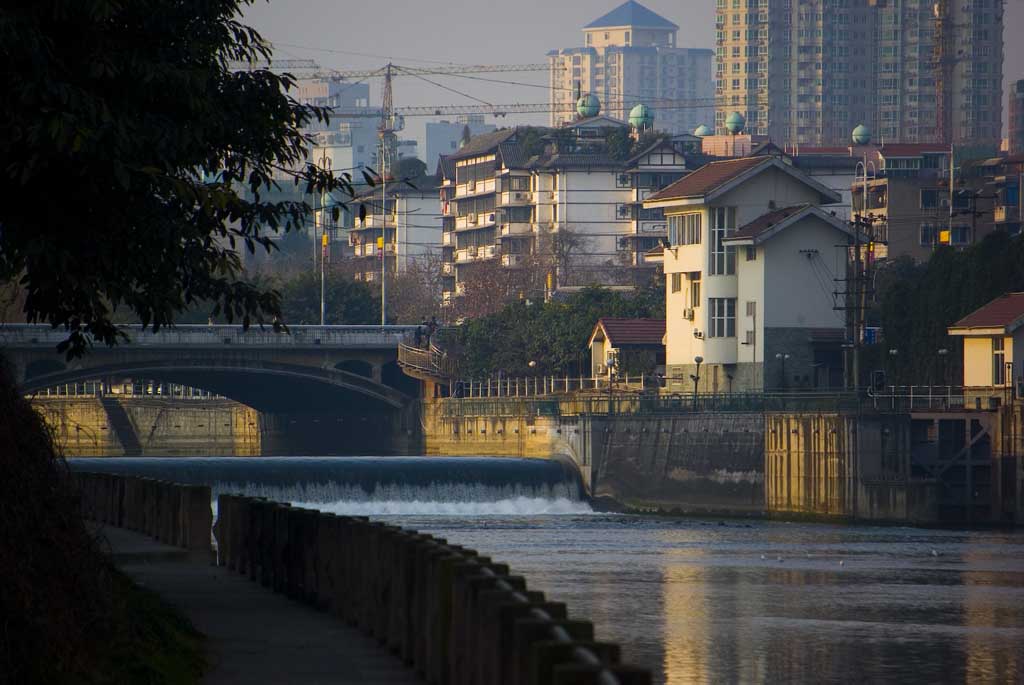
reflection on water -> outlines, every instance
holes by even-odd
[[[895,680],[922,682],[1024,682],[1024,534],[930,531],[901,528],[857,528],[765,522],[746,524],[598,516],[475,520],[393,518],[395,522],[435,532],[511,563],[534,586],[567,603],[576,615],[594,620],[600,638],[622,642],[626,658],[654,668],[658,681],[672,685],[697,682],[835,682]]]
[[[574,617],[592,620],[599,639],[620,642],[626,660],[652,668],[657,683],[732,682],[1024,682],[1024,533],[942,531],[759,522],[722,522],[595,514],[577,498],[576,483],[552,463],[504,459],[367,459],[181,460],[76,460],[75,466],[132,472],[213,485],[215,491],[240,491],[336,512],[363,514],[439,535],[509,563],[531,586],[568,605]]]

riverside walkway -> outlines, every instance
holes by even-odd
[[[212,565],[211,554],[165,545],[143,535],[111,526],[97,526],[97,531],[108,541],[115,564],[137,583],[158,593],[164,600],[184,614],[205,637],[209,667],[203,681],[212,685],[300,683],[304,685],[337,684],[389,685],[421,682],[411,669],[369,637],[334,617],[276,594],[223,567]]]

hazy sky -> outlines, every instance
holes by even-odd
[[[244,18],[276,45],[275,55],[282,58],[314,58],[327,69],[375,69],[387,61],[412,66],[427,66],[440,62],[467,64],[514,64],[543,63],[548,49],[582,45],[581,27],[618,5],[622,0],[426,0],[394,0],[372,2],[344,0],[256,0]],[[540,71],[474,75],[481,78],[529,84],[535,87],[456,77],[427,77],[440,84],[494,104],[546,102],[546,74]],[[680,26],[678,46],[713,48],[715,0],[649,0],[642,3]],[[471,99],[412,77],[404,77],[394,82],[395,106],[475,103]],[[1008,0],[1005,21],[1006,48],[1005,81],[1024,77],[1024,0]],[[547,114],[487,121],[501,125],[515,123],[547,123]],[[406,137],[421,138],[425,118],[408,119]],[[380,81],[371,79],[371,102],[380,103]]]

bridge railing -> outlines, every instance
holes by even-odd
[[[252,326],[246,330],[237,325],[179,325],[163,328],[155,333],[138,325],[126,325],[119,328],[129,337],[129,344],[135,346],[185,347],[204,346],[324,346],[386,348],[396,346],[410,339],[417,326],[289,326],[288,332],[275,332],[269,327]],[[54,346],[67,338],[67,331],[45,325],[15,324],[1,324],[0,329],[0,347],[21,347]]]

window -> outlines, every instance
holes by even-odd
[[[992,339],[993,361],[993,385],[1002,385],[1006,384],[1006,378],[1005,351],[1004,347],[1005,341],[1002,337]]]
[[[709,306],[711,314],[709,336],[713,338],[735,337],[736,319],[736,298],[709,298]]]
[[[757,250],[755,246],[746,246],[746,261],[755,261],[757,257]]]
[[[690,307],[696,309],[700,307],[701,297],[701,282],[700,280],[701,272],[692,272],[688,275],[690,280]]]
[[[970,228],[966,226],[953,226],[950,238],[950,245],[966,245],[970,243]]]
[[[528,191],[530,184],[530,177],[524,176],[511,176],[509,179],[509,190],[514,191]]]
[[[919,244],[922,246],[934,246],[937,241],[937,237],[936,226],[929,224],[921,224],[920,229]]]
[[[710,275],[735,275],[735,265],[736,261],[735,248],[725,246],[722,241],[735,230],[736,212],[736,207],[717,207],[711,209],[710,260]]]
[[[672,273],[671,276],[671,291],[674,293],[682,291],[682,273]]]
[[[669,242],[671,246],[700,244],[701,240],[701,213],[690,213],[688,214],[669,216]]]
[[[921,189],[920,194],[920,208],[925,209],[933,209],[939,207],[939,193],[938,189],[932,188],[930,189]]]

